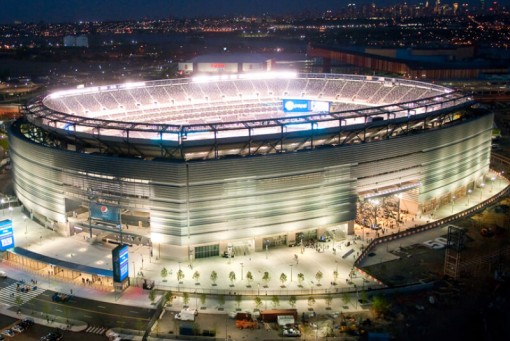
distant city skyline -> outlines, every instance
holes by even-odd
[[[389,0],[378,0],[374,1],[366,0],[356,1],[348,0],[213,0],[76,0],[3,0],[0,3],[0,23],[11,23],[15,21],[32,22],[38,22],[42,21],[52,23],[87,21],[132,20],[147,18],[156,19],[172,17],[202,17],[228,15],[270,15],[297,14],[309,11],[313,13],[320,13],[330,9],[334,11],[345,7],[351,3],[361,6],[374,2],[378,7],[407,2],[409,4],[423,3],[426,1],[414,0],[407,1]],[[469,0],[456,2],[467,3],[478,8],[481,1]],[[442,4],[452,4],[457,1],[443,1]],[[436,0],[432,0],[428,2],[434,4]],[[492,0],[485,3],[490,4]]]

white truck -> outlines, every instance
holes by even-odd
[[[197,314],[197,312],[192,310],[181,310],[181,312],[180,312],[175,315],[175,319],[177,320],[188,321],[194,321]]]

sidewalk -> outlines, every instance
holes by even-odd
[[[359,253],[368,243],[362,240],[362,230],[356,235],[319,244],[321,253],[312,248],[284,247],[238,256],[231,259],[216,257],[194,260],[191,264],[150,257],[149,246],[135,245],[129,249],[130,274],[143,272],[143,278],[155,281],[157,289],[170,290],[175,294],[180,292],[169,310],[178,311],[184,306],[182,292],[188,292],[190,299],[188,305],[204,313],[218,314],[236,310],[251,310],[255,309],[254,298],[260,295],[264,307],[273,307],[272,296],[281,298],[280,307],[290,307],[288,297],[295,294],[297,310],[304,311],[310,309],[322,313],[328,313],[326,295],[332,294],[331,306],[343,307],[341,292],[350,291],[351,302],[355,301],[353,291],[359,290],[378,283],[371,278],[351,277],[354,261]],[[26,218],[18,210],[2,210],[0,215],[13,220],[16,244],[42,254],[61,259],[111,270],[111,250],[114,246],[92,245],[79,235],[64,238]],[[71,282],[56,281],[45,276],[23,271],[3,262],[0,267],[9,277],[19,280],[37,279],[42,288],[67,293],[72,289],[74,295],[112,303],[152,308],[147,291],[136,287],[130,287],[121,295]],[[476,188],[469,196],[457,199],[453,202],[438,209],[433,216],[424,216],[408,221],[400,226],[401,230],[445,217],[475,205],[509,185],[506,180],[498,180],[483,188]],[[427,232],[376,247],[377,256],[367,258],[365,265],[396,259],[389,251],[397,247],[414,244],[425,238],[431,238]],[[176,274],[179,268],[185,273],[181,284],[177,282]],[[164,282],[160,272],[164,267],[171,273]],[[310,307],[308,297],[324,294],[315,301]],[[218,278],[215,284],[210,279],[211,271],[216,271]],[[440,229],[431,230],[432,236],[445,233]],[[270,279],[267,283],[262,279],[265,272],[269,273]],[[207,296],[205,304],[199,303],[203,293]],[[253,275],[253,281],[248,281],[248,271]],[[352,303],[347,310],[358,310]],[[220,305],[219,299],[224,295],[225,303]],[[302,284],[298,280],[298,274],[303,274]],[[316,277],[318,271],[322,272],[322,278]],[[17,312],[4,308],[8,314]],[[231,282],[230,273],[236,276]],[[81,324],[76,321],[72,328]],[[224,310],[217,310],[222,305]],[[196,272],[198,277],[192,278]]]

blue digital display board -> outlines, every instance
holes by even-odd
[[[10,248],[14,247],[14,238],[13,234],[12,221],[10,220],[2,220],[4,221],[0,221],[0,251],[4,251]]]
[[[112,251],[113,274],[113,278],[115,282],[121,282],[128,277],[129,273],[128,247],[128,245],[120,245],[115,248]]]
[[[305,113],[309,112],[310,101],[301,99],[284,99],[283,102],[283,111],[286,113]]]
[[[97,203],[91,202],[89,205],[89,210],[91,219],[96,219],[109,222],[120,223],[120,211],[119,207]]]

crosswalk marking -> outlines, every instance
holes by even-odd
[[[24,304],[43,293],[45,290],[41,288],[37,287],[38,288],[33,290],[34,286],[30,286],[30,290],[26,292],[17,291],[17,283],[14,283],[6,287],[0,289],[0,302],[4,303],[11,306],[17,305],[16,298],[19,296],[22,301],[22,304]],[[20,285],[20,288],[24,286]]]
[[[85,331],[85,332],[90,333],[101,335],[105,333],[107,329],[103,327],[91,326],[89,326]]]

